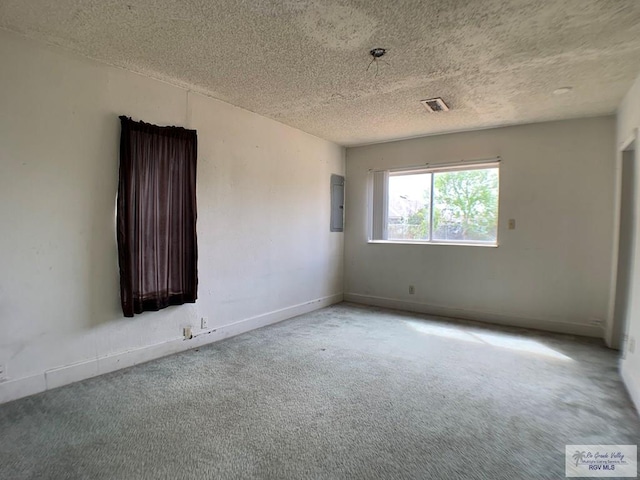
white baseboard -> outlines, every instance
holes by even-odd
[[[46,382],[44,374],[38,374],[32,376],[14,379],[0,383],[0,404],[39,393],[46,390]]]
[[[632,369],[628,362],[622,361],[620,367],[620,372],[622,379],[631,398],[635,406],[637,412],[640,414],[640,384],[634,377],[631,372]]]
[[[106,356],[100,357],[45,371],[40,374],[8,381],[0,383],[0,404],[96,376],[150,361],[168,355],[195,348],[272,324],[343,301],[343,293],[324,297],[249,318],[203,332],[195,331],[192,339],[186,340],[182,337],[175,337],[164,342]]]
[[[602,327],[589,325],[530,318],[507,315],[491,312],[481,312],[409,301],[397,299],[352,293],[344,293],[344,300],[348,302],[432,315],[478,321],[501,325],[534,329],[559,333],[602,338],[604,333]]]

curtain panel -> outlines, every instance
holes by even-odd
[[[141,122],[136,122],[127,117],[121,116],[120,162],[117,204],[117,235],[120,275],[121,303],[125,318],[146,311],[156,311],[169,306],[195,302],[197,297],[196,179],[197,137],[196,131],[177,127],[161,127]]]

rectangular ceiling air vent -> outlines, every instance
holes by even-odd
[[[420,103],[426,108],[428,112],[432,113],[443,112],[449,111],[449,108],[442,98],[439,97],[431,99],[423,100]]]

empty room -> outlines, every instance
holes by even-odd
[[[553,479],[579,477],[636,478],[640,420],[640,5],[637,0],[525,0],[427,1],[285,0],[0,0],[0,479]]]

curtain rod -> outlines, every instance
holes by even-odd
[[[405,171],[425,169],[431,169],[447,167],[459,167],[465,165],[474,165],[485,164],[498,163],[502,160],[500,156],[481,159],[464,160],[466,159],[451,162],[429,163],[403,167],[389,168],[372,168],[368,170],[369,173],[379,171],[387,171],[391,172],[400,171]]]

